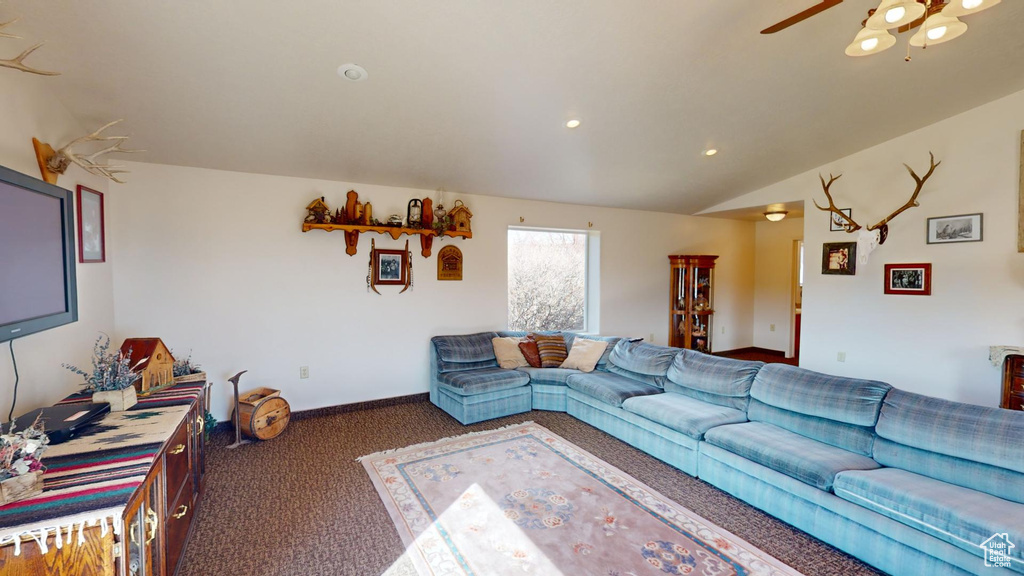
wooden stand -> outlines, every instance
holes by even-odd
[[[370,232],[390,235],[395,241],[403,235],[419,235],[421,239],[421,255],[428,258],[431,253],[431,245],[434,237],[441,235],[431,229],[418,229],[402,227],[357,225],[303,223],[301,231],[306,232],[313,230],[323,230],[328,232],[336,230],[345,231],[346,253],[351,256],[357,253],[359,234],[365,232]],[[472,232],[446,231],[442,235],[449,237],[472,238]]]
[[[233,385],[234,389],[234,408],[235,438],[235,442],[227,446],[226,448],[231,449],[250,443],[250,440],[241,440],[242,427],[237,416],[241,413],[239,409],[240,404],[238,388],[239,380],[242,374],[248,371],[244,370],[231,377],[229,380]]]

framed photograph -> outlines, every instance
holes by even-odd
[[[79,263],[94,263],[105,262],[104,198],[102,193],[81,185],[77,187],[77,211]]]
[[[884,294],[919,295],[931,295],[931,281],[932,265],[928,263],[916,263],[912,264],[885,264],[884,284]]]
[[[845,231],[844,220],[834,213],[830,213],[830,231]],[[848,208],[839,210],[848,218],[852,218],[852,208]]]
[[[375,249],[373,255],[373,268],[374,284],[381,285],[400,285],[404,286],[407,284],[408,256],[408,252],[403,250],[393,250]]]
[[[822,254],[822,268],[821,273],[831,275],[856,275],[856,260],[857,242],[844,242],[842,243],[824,243]]]
[[[983,240],[983,213],[970,214],[929,218],[927,220],[927,244],[934,244],[968,242],[979,242]]]

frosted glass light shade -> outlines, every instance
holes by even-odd
[[[970,15],[987,9],[1001,2],[1001,0],[952,0],[942,11],[943,16],[956,17]]]
[[[775,211],[773,212],[769,212],[763,213],[767,220],[774,222],[780,221],[784,219],[788,213],[788,211]]]
[[[926,9],[924,5],[914,0],[883,0],[876,11],[867,19],[865,27],[880,30],[886,30],[905,25],[917,20],[924,15]],[[902,16],[897,19],[892,18],[899,15],[902,11]],[[962,0],[954,0],[958,4]]]
[[[851,44],[846,48],[845,53],[849,56],[857,57],[870,55],[881,52],[893,46],[896,42],[896,38],[885,30],[880,30],[867,28],[863,28],[855,37]]]
[[[909,43],[913,46],[918,47],[943,43],[956,38],[963,34],[968,28],[967,24],[960,21],[956,18],[947,16],[943,13],[936,13],[929,17],[915,34],[911,38]],[[944,28],[944,33],[940,35],[938,33]]]

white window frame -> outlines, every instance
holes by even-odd
[[[584,235],[585,241],[585,265],[583,330],[561,330],[570,333],[596,335],[600,334],[600,231],[591,229],[584,230],[578,229],[513,226],[509,225],[507,231],[515,231],[580,234]],[[506,329],[508,329],[508,283],[509,273],[507,267],[509,246],[508,241],[508,233],[506,232],[506,248],[505,252],[506,260]]]

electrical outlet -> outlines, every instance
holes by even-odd
[[[301,366],[299,371],[300,375],[300,379],[308,379],[309,377],[309,370],[308,366]]]
[[[837,361],[840,362],[845,362],[846,360],[846,353],[841,351],[837,353]]]
[[[654,333],[650,333],[649,336],[649,343],[654,344],[655,341],[655,337]]]
[[[774,324],[770,324],[770,331],[772,332],[776,331],[776,325]]]

